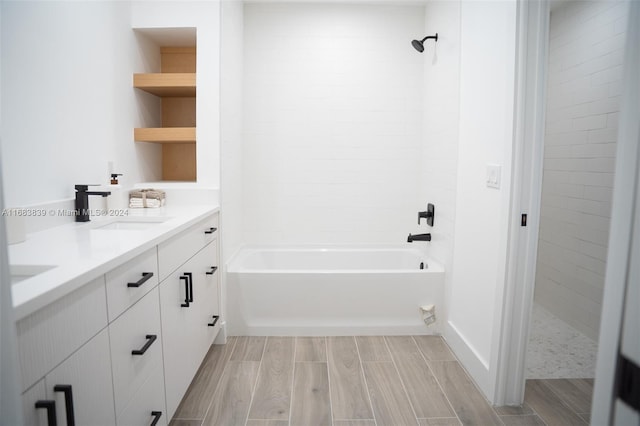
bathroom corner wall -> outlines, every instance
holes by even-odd
[[[242,218],[243,214],[243,142],[242,138],[243,112],[242,97],[243,89],[243,2],[239,0],[223,0],[221,4],[221,95],[220,99],[221,109],[221,210],[223,249],[223,262],[226,263],[242,244],[243,228]]]
[[[294,243],[405,243],[408,233],[416,229],[418,191],[422,153],[422,107],[423,57],[411,47],[411,40],[424,35],[424,11],[423,7],[357,4],[275,3],[247,4],[244,10],[244,165],[244,241],[248,243],[283,244]]]
[[[433,258],[442,264],[447,272],[445,289],[448,293],[451,288],[451,281],[453,266],[455,212],[460,105],[460,1],[431,1],[425,5],[425,18],[424,35],[431,35],[438,32],[438,43],[427,42],[424,54],[423,109],[423,149],[421,165],[420,194],[415,210],[426,210],[426,202],[434,203],[436,210],[434,227],[426,230],[432,234],[432,241],[428,246],[429,257]],[[446,307],[438,307],[438,313],[446,318]],[[424,220],[418,232],[425,232]]]
[[[617,131],[628,4],[618,1],[588,1],[582,2],[568,2],[552,12],[550,24],[549,70],[546,118],[544,169],[538,254],[535,290],[535,300],[555,315],[594,340],[598,338],[606,262],[615,161]]]
[[[220,213],[221,243],[220,250],[221,272],[221,316],[228,322],[227,282],[226,265],[242,244],[243,230],[243,145],[242,134],[243,112],[242,97],[243,87],[243,2],[239,0],[222,0],[221,5],[220,78],[220,109],[221,119],[220,140],[221,170],[220,201],[221,209]],[[226,336],[222,333],[217,342]],[[227,329],[225,324],[223,329],[226,334]]]
[[[136,67],[135,42],[130,25],[130,2],[8,1],[2,1],[2,101],[2,135],[3,167],[6,203],[7,207],[22,206],[74,197],[74,183],[108,183],[108,160],[114,161],[118,172],[125,174],[123,182],[133,182],[154,177],[154,172],[139,157],[148,147],[135,147],[132,138],[133,121],[136,114],[130,75]]]
[[[448,292],[449,314],[445,337],[464,366],[490,401],[494,398],[496,371],[491,370],[492,361],[497,354],[496,342],[501,327],[511,190],[511,176],[513,135],[517,4],[515,0],[505,1],[463,1],[461,5],[460,116],[455,211],[454,259]],[[497,189],[486,187],[487,164],[501,164],[501,187]]]

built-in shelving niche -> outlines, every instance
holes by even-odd
[[[156,96],[160,99],[160,127],[134,128],[134,140],[138,143],[154,143],[161,144],[162,156],[162,181],[196,181],[196,50],[195,29],[172,29],[137,30],[152,40],[158,52],[148,52],[150,57],[157,57],[159,52],[159,68],[158,72],[134,73],[133,78],[133,87]]]

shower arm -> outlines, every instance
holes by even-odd
[[[433,36],[426,36],[426,37],[422,39],[421,43],[423,43],[427,40],[430,39],[434,39],[437,43],[438,39],[438,33],[437,33]]]

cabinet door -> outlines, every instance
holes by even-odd
[[[111,369],[111,360],[109,350],[109,339],[106,327],[98,334],[51,372],[45,376],[45,383],[47,394],[47,399],[55,401],[58,425],[67,425],[67,416],[72,414],[67,412],[67,398],[72,397],[73,407],[73,414],[76,425],[115,425],[115,413]],[[57,386],[70,386],[71,394],[60,391]]]
[[[200,362],[204,357],[219,331],[221,322],[219,316],[220,311],[219,306],[219,297],[217,247],[216,242],[214,241],[201,250],[194,258],[194,289],[197,289],[197,296],[194,297],[195,305],[201,326],[203,335],[200,341],[199,350]]]
[[[46,389],[44,379],[42,379],[29,389],[22,394],[23,412],[23,421],[25,426],[43,426],[47,425],[47,409],[43,407],[41,408],[36,408],[36,403],[39,401],[44,402],[47,400],[46,395]]]
[[[101,276],[74,291],[17,322],[18,344],[23,386],[23,390],[29,388],[55,367],[68,357],[107,325],[107,306],[105,293],[104,276]]]
[[[190,260],[181,266],[160,284],[160,301],[165,378],[167,418],[171,418],[197,370],[199,363],[200,341],[203,335],[203,327],[196,309],[197,303],[189,301],[191,293],[190,288],[193,284],[194,262]],[[193,293],[198,297],[198,289],[196,288]],[[192,278],[187,278],[190,273]]]
[[[110,337],[116,412],[119,417],[135,395],[139,391],[152,375],[159,377],[160,382],[164,381],[162,373],[162,343],[158,291],[157,286],[126,311],[115,321],[109,325],[109,331]],[[163,405],[154,409],[164,411],[164,393],[162,397]]]
[[[170,419],[167,418],[165,407],[164,377],[160,374],[152,374],[139,390],[132,398],[122,412],[118,415],[117,422],[118,426],[146,425],[150,424],[157,416],[158,420],[155,426],[166,426]]]

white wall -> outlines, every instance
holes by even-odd
[[[428,41],[424,52],[423,103],[423,149],[421,165],[420,193],[418,209],[425,210],[427,201],[433,203],[436,209],[434,227],[427,230],[432,233],[432,242],[428,245],[429,256],[435,259],[445,266],[447,294],[451,286],[453,262],[456,189],[457,176],[460,99],[460,1],[434,1],[426,4],[425,13],[424,36],[438,33],[438,42]],[[445,315],[446,309],[439,307],[438,311],[440,315]]]
[[[237,250],[242,243],[243,229],[242,219],[243,215],[242,205],[243,185],[243,142],[242,138],[243,112],[242,100],[243,96],[243,1],[232,1],[226,0],[221,3],[221,29],[221,129],[221,201],[222,209],[224,261],[225,263]]]
[[[221,206],[221,265],[223,265],[221,279],[222,287],[223,317],[227,319],[227,283],[226,264],[239,248],[242,243],[243,231],[243,203],[243,145],[242,136],[243,110],[242,101],[243,85],[243,2],[226,0],[221,2],[221,97],[220,101],[221,109],[221,182],[220,188]]]
[[[455,212],[454,258],[449,297],[449,314],[446,338],[464,365],[487,396],[492,399],[496,372],[489,370],[492,357],[498,355],[494,338],[500,326],[505,269],[510,191],[511,160],[513,123],[516,10],[516,1],[469,1],[461,4],[460,112],[457,182]],[[502,186],[498,190],[485,187],[486,167],[489,162],[502,165]]]
[[[618,117],[628,4],[616,1],[594,1],[590,2],[569,2],[552,12],[550,24],[550,48],[542,203],[535,290],[535,300],[558,317],[593,339],[597,341],[602,302],[614,174]]]
[[[144,160],[155,155],[155,147],[132,143],[132,128],[136,114],[131,85],[131,75],[136,65],[135,44],[129,21],[130,8],[128,2],[2,1],[2,142],[6,206],[19,206],[73,197],[75,183],[106,183],[108,178],[107,161],[113,161],[117,172],[125,174],[123,183],[157,179],[159,172]]]
[[[123,173],[122,183],[126,185],[160,179],[160,147],[154,144],[133,143],[133,129],[150,114],[140,108],[138,96],[131,85],[132,74],[148,68],[131,26],[197,27],[199,46],[203,48],[198,64],[198,181],[204,185],[218,187],[219,181],[219,2],[135,2],[2,1],[2,131],[3,164],[7,206],[21,206],[74,197],[74,183],[106,183],[108,179],[108,162],[112,160],[116,172]]]
[[[417,231],[417,202],[421,154],[423,57],[411,47],[410,41],[424,33],[424,11],[422,7],[330,4],[247,4],[244,11],[244,177],[244,241],[248,243],[330,243],[405,242],[408,233]]]
[[[9,273],[7,242],[5,222],[4,216],[0,216],[0,396],[0,410],[3,420],[7,424],[22,424],[22,417],[20,395],[19,363],[17,357],[17,342]],[[2,164],[0,160],[0,209],[4,208],[4,192]],[[0,8],[0,28],[2,25],[2,8]],[[2,150],[0,145],[0,159],[2,156]],[[0,121],[2,116],[0,103]],[[3,35],[0,30],[0,40]],[[0,99],[2,90],[0,84]],[[0,52],[2,45],[0,41]],[[0,53],[0,63],[2,57]]]
[[[203,1],[132,1],[130,26],[134,28],[197,28],[197,96],[196,101],[197,141],[196,145],[197,155],[197,185],[219,188],[220,182],[220,5],[219,0]]]

